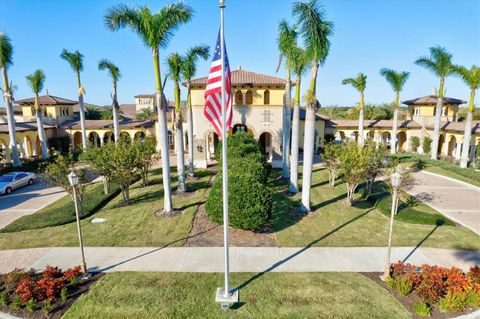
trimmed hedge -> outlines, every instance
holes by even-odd
[[[22,159],[22,163],[19,167],[15,167],[11,164],[0,165],[0,175],[16,171],[37,172],[39,172],[42,167],[48,163],[51,163],[55,158],[56,157],[52,156],[48,159],[36,158]]]
[[[23,216],[0,230],[3,233],[17,232],[26,230],[39,229],[49,227],[58,226],[73,222],[76,220],[75,210],[73,201],[70,195],[67,195],[37,212],[31,215]],[[117,185],[111,184],[109,195],[104,195],[104,190],[103,183],[97,183],[86,187],[87,189],[83,203],[83,214],[81,215],[81,219],[88,217],[95,213],[121,192],[120,189]]]
[[[229,180],[229,225],[235,228],[251,230],[257,229],[266,223],[271,218],[272,204],[272,193],[267,184],[268,169],[265,157],[261,150],[260,145],[249,135],[245,133],[237,133],[228,137],[227,149]],[[219,172],[206,201],[206,208],[207,214],[211,220],[219,224],[223,223],[222,169],[221,160],[221,144],[216,151],[219,162]]]

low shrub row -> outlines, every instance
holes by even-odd
[[[395,288],[401,296],[405,296],[411,293],[413,293],[421,300],[414,305],[414,311],[420,316],[430,316],[433,307],[438,307],[441,312],[463,311],[469,308],[475,309],[480,307],[480,269],[478,266],[472,267],[468,273],[465,273],[461,270],[457,268],[447,268],[436,266],[422,265],[420,268],[410,264],[399,262],[391,266],[390,278],[387,279],[386,283],[389,288]]]
[[[265,157],[258,142],[252,137],[245,133],[237,133],[228,137],[227,146],[228,170],[229,174],[228,178],[229,214],[229,223],[231,227],[249,230],[253,230],[257,229],[266,223],[271,218],[272,204],[272,194],[267,185],[268,168]],[[221,156],[221,144],[218,145],[216,152],[219,162],[219,171],[206,201],[206,210],[208,215],[211,220],[219,224],[223,223],[222,169]]]
[[[0,276],[0,307],[5,307],[14,311],[18,311],[24,309],[29,312],[33,312],[40,309],[47,316],[52,309],[55,303],[66,302],[80,280],[81,271],[79,266],[69,269],[64,272],[57,267],[48,266],[40,273],[36,273],[32,270],[28,271],[17,269],[7,274]]]
[[[74,203],[70,195],[66,195],[66,196],[31,215],[23,216],[0,230],[3,233],[8,233],[41,228],[57,226],[67,224],[75,221],[76,217]],[[97,183],[87,186],[82,205],[82,212],[81,217],[82,219],[90,216],[96,212],[120,193],[120,189],[117,185],[112,184],[108,195],[104,195],[104,188],[102,183]]]
[[[22,159],[22,163],[19,167],[15,167],[11,164],[0,164],[0,175],[16,171],[39,172],[42,167],[48,163],[52,162],[53,161],[55,157],[51,156],[50,158],[46,160],[38,157],[34,157],[26,159]]]

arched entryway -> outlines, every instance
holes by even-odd
[[[268,132],[263,132],[259,137],[259,142],[262,149],[264,153],[267,157],[267,160],[271,160],[272,154],[272,134]]]
[[[373,141],[375,137],[375,132],[373,131],[368,131],[367,136],[366,136],[368,141]]]
[[[125,131],[122,131],[120,134],[120,139],[127,142],[131,142],[131,138],[129,133]]]
[[[99,147],[101,144],[100,138],[97,132],[90,132],[88,136],[88,139],[89,143],[95,147]]]
[[[248,131],[248,127],[246,125],[242,124],[238,124],[234,125],[232,130],[233,134],[237,133],[238,132],[243,132],[247,133]]]
[[[216,132],[210,131],[206,136],[206,149],[207,161],[210,161],[215,159],[215,150],[219,142],[219,137]]]
[[[449,156],[453,156],[455,154],[456,146],[457,140],[456,142],[456,138],[453,134],[450,138],[448,145],[447,155]]]
[[[75,132],[73,135],[73,140],[72,138],[73,144],[73,148],[76,150],[80,150],[82,147],[82,136],[81,132]]]
[[[404,132],[399,132],[397,135],[397,150],[400,151],[405,151],[405,144],[407,140],[406,133]]]
[[[103,137],[103,140],[104,144],[109,143],[113,143],[114,141],[114,136],[113,132],[109,131],[105,132],[105,133]]]
[[[439,139],[438,143],[437,154],[441,154],[442,151],[445,143],[445,137],[442,133],[440,136],[439,134]]]
[[[382,138],[382,143],[388,146],[386,147],[389,148],[390,148],[391,137],[390,132],[383,132],[381,136]]]
[[[141,131],[137,131],[139,132],[136,132],[134,136],[134,140],[138,141],[136,140],[144,141],[145,139],[145,133]]]
[[[170,130],[168,130],[168,139],[169,149],[172,150],[175,148],[174,137],[174,135],[172,131]]]

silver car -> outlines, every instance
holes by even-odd
[[[0,194],[8,194],[12,192],[12,190],[28,185],[32,185],[34,183],[35,175],[34,173],[26,172],[14,172],[8,173],[0,176]]]

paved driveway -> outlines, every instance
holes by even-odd
[[[61,188],[48,186],[36,183],[35,184],[15,190],[9,195],[0,195],[0,229],[22,216],[31,214],[57,200],[66,194]]]
[[[480,188],[472,185],[449,178],[432,173],[423,171],[412,173],[416,181],[416,185],[412,189],[407,192],[415,196],[430,206],[439,211],[454,221],[480,234]]]

